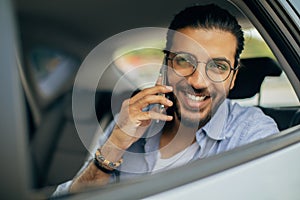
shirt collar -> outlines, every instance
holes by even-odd
[[[228,100],[226,98],[221,104],[214,115],[213,115],[211,119],[202,129],[211,139],[218,140],[223,140],[227,137],[225,137],[225,132],[223,131],[225,127],[226,122],[228,118],[228,114],[229,112],[227,104],[228,104]]]

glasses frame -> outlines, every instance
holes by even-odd
[[[235,73],[239,67],[239,65],[238,64],[235,68],[231,66],[231,62],[226,59],[220,58],[210,59],[208,62],[198,61],[197,57],[192,54],[185,52],[172,52],[165,50],[163,52],[165,55],[165,61],[167,66],[168,64],[168,60],[172,61],[171,62],[171,66],[170,66],[177,75],[181,77],[188,77],[193,75],[197,69],[200,62],[205,64],[205,73],[208,79],[212,81],[213,82],[220,83],[226,81],[229,77],[232,71]],[[197,64],[195,67],[193,64],[193,71],[191,74],[183,76],[183,75],[177,73],[173,66],[173,61],[176,56],[180,54],[187,54],[195,58]],[[218,81],[211,79],[207,72],[208,71],[207,68],[209,62],[213,61],[216,60],[220,60],[224,61],[228,63],[230,68],[229,69],[230,71],[226,77],[226,78],[220,81]],[[176,54],[171,58],[169,57],[170,53]]]

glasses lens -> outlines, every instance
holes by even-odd
[[[175,56],[172,60],[173,68],[177,74],[181,75],[182,76],[187,76],[193,73],[193,72],[197,65],[197,60],[192,55],[188,54],[181,53],[176,55]]]
[[[223,81],[227,79],[229,75],[231,70],[229,69],[231,68],[229,63],[228,62],[228,61],[220,59],[213,59],[209,61],[206,66],[206,73],[209,79],[213,80],[211,81],[219,82]]]

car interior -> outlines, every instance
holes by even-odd
[[[130,4],[124,1],[88,1],[76,2],[65,0],[58,2],[48,1],[41,3],[37,0],[24,1],[20,0],[15,0],[14,4],[20,40],[22,64],[20,70],[22,86],[26,102],[26,114],[29,127],[29,133],[28,137],[31,157],[33,180],[33,187],[37,189],[49,189],[49,193],[53,192],[57,185],[73,178],[89,155],[86,145],[92,144],[96,129],[91,119],[95,111],[101,128],[105,129],[114,116],[115,112],[120,109],[122,101],[132,95],[132,91],[121,91],[112,109],[113,81],[107,86],[99,84],[95,96],[95,105],[94,110],[87,110],[76,120],[87,131],[86,139],[87,143],[83,144],[82,138],[78,135],[72,111],[72,98],[73,86],[78,70],[88,54],[99,44],[111,36],[130,29],[149,26],[158,27],[167,27],[170,19],[179,9],[198,2],[193,0],[176,2],[155,0],[148,2],[133,0]],[[250,100],[252,105],[261,108],[263,112],[273,118],[281,131],[300,124],[300,105],[292,86],[286,77],[284,84],[288,84],[286,88],[293,97],[287,95],[287,99],[293,99],[292,103],[280,101],[279,97],[284,98],[285,93],[275,95],[274,100],[278,100],[277,103],[264,103],[264,96],[266,80],[271,88],[277,85],[282,86],[282,82],[274,84],[273,80],[282,80],[285,75],[283,68],[272,54],[259,53],[253,56],[245,56],[240,59],[241,67],[238,73],[234,88],[227,97],[241,103]],[[254,27],[232,4],[217,1],[222,7],[229,8],[247,30]],[[116,80],[125,74],[115,62],[108,67],[114,69],[107,71],[108,80]],[[246,42],[246,46],[250,46],[256,37],[252,34]],[[85,101],[84,96],[92,91],[87,89],[82,91],[82,101]],[[153,16],[153,10],[162,10],[162,12],[155,12]]]

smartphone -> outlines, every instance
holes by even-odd
[[[160,72],[159,76],[160,82],[158,84],[162,85],[166,85],[167,83],[167,66],[165,65],[163,65],[160,70]],[[166,113],[166,110],[164,105],[162,104],[158,104],[158,112],[161,113]],[[165,95],[166,94],[162,93],[157,94],[165,97]],[[159,121],[160,120],[155,121],[158,123]]]

